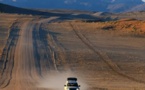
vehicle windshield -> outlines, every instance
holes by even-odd
[[[78,86],[78,84],[76,83],[68,83],[67,86]]]

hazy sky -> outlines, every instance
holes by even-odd
[[[21,1],[29,1],[27,0],[10,0],[14,2]],[[72,1],[78,1],[76,0],[66,0],[69,1],[71,2]],[[9,0],[0,0],[1,1],[11,1]],[[144,2],[145,2],[145,0],[141,0]],[[112,1],[116,1],[114,0],[109,0]],[[64,1],[65,1],[65,0],[61,0]]]
[[[14,6],[25,8],[33,8],[50,9],[72,9],[83,10],[100,11],[107,11],[112,9],[113,10],[119,10],[119,8],[122,12],[123,8],[125,8],[123,9],[129,8],[127,9],[135,7],[139,5],[144,4],[145,0],[0,0],[0,2]]]

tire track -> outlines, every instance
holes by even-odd
[[[49,47],[49,48],[51,51],[52,55],[52,59],[54,63],[55,69],[55,70],[59,72],[64,71],[65,71],[67,67],[68,70],[68,65],[64,65],[63,63],[66,63],[66,53],[65,49],[62,44],[58,41],[56,35],[59,34],[54,32],[48,31],[47,37],[49,42],[48,41]]]
[[[53,51],[52,53],[52,48],[48,45],[47,44],[47,40],[44,39],[46,35],[44,35],[48,33],[44,31],[41,29],[41,24],[37,24],[36,23],[35,28],[33,31],[33,38],[35,38],[33,43],[34,47],[34,53],[36,57],[35,59],[36,61],[36,67],[40,67],[38,71],[41,75],[43,70],[44,71],[57,70],[57,68],[55,64],[55,60],[51,58],[54,58]]]
[[[45,22],[49,23],[57,19],[59,17],[49,17],[51,18],[39,20],[38,24],[37,22],[36,25],[35,24],[33,32],[33,36],[34,44],[33,42],[34,48],[35,52],[34,50],[35,56],[38,57],[34,59],[37,61],[39,61],[39,62],[35,64],[39,65],[40,69],[39,67],[39,73],[40,71],[43,77],[43,72],[48,72],[52,70],[58,71],[58,69],[56,63],[56,58],[57,60],[56,54],[53,48],[54,44],[53,45],[49,44],[54,42],[53,35],[51,38],[51,35],[42,28],[43,23],[47,23]],[[47,39],[49,39],[49,43],[48,41]]]
[[[145,81],[139,80],[127,75],[121,71],[117,65],[113,62],[112,61],[107,54],[101,51],[95,49],[93,45],[83,34],[78,31],[77,32],[78,28],[76,26],[75,28],[71,22],[70,25],[72,28],[72,29],[79,39],[91,50],[97,55],[99,56],[102,61],[103,59],[103,63],[104,61],[108,67],[115,73],[123,77],[136,82],[140,83],[145,84]]]
[[[62,68],[58,68],[60,67],[58,66],[62,67],[63,66],[62,63],[65,62],[65,58],[66,58],[64,47],[59,42],[57,39],[57,37],[56,37],[59,33],[54,32],[50,30],[43,28],[43,23],[40,24],[35,26],[38,28],[34,29],[38,31],[36,33],[36,31],[34,32],[38,35],[35,38],[39,39],[36,41],[39,55],[41,55],[40,58],[41,61],[45,61],[43,62],[40,62],[44,65],[47,63],[43,63],[46,61],[47,62],[50,64],[45,66],[47,66],[46,69],[49,66],[49,70],[46,71],[48,71],[53,70],[59,72],[62,70]],[[49,23],[56,20],[57,18],[54,17],[53,19],[53,16],[51,21],[51,17],[49,21],[50,22],[46,22]],[[65,66],[68,67],[65,64],[64,68],[63,68],[64,70],[65,68]],[[44,70],[41,71],[44,71],[45,69],[43,66],[42,70],[43,68]]]
[[[57,56],[55,50],[53,46],[55,46],[54,39],[52,35],[48,32],[47,37],[49,42],[48,45],[48,49],[49,47],[48,51],[49,50],[51,54],[51,58],[53,62],[53,64],[55,68],[56,71],[58,71],[57,65],[56,64]]]
[[[12,72],[14,65],[14,58],[15,46],[16,48],[15,44],[17,43],[18,39],[18,34],[20,30],[19,28],[20,22],[19,24],[18,20],[19,19],[15,20],[16,21],[12,24],[9,37],[8,36],[7,44],[6,44],[4,49],[3,52],[1,59],[3,63],[1,75],[0,80],[0,88],[4,88],[9,85],[10,82],[12,78]]]

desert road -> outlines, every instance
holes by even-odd
[[[35,35],[37,35],[36,31],[40,28],[40,24],[41,24],[46,21],[48,22],[52,20],[54,18],[49,18],[51,19],[36,21],[38,20],[34,20],[30,19],[24,21],[26,22],[16,23],[14,29],[15,29],[19,28],[20,30],[17,36],[18,37],[11,37],[13,38],[11,42],[8,47],[7,56],[4,58],[6,62],[5,67],[2,74],[0,83],[1,85],[1,89],[3,88],[7,90],[29,90],[34,89],[32,90],[37,90],[37,88],[33,88],[33,87],[35,84],[36,80],[38,80],[42,78],[42,74],[41,70],[46,69],[45,71],[47,72],[47,68],[48,69],[52,70],[56,68],[55,67],[54,62],[49,59],[47,60],[49,61],[45,61],[42,63],[39,59],[39,58],[37,54],[37,46]],[[40,48],[44,48],[45,50],[45,46]],[[50,62],[48,63],[46,65],[46,62]],[[40,66],[43,65],[43,68]]]
[[[94,90],[145,90],[145,68],[144,70],[145,63],[144,59],[145,47],[145,42],[144,38],[132,38],[114,37],[104,34],[101,32],[95,33],[92,31],[85,30],[81,25],[71,22],[67,22],[61,23],[53,22],[51,21],[55,20],[59,17],[52,17],[48,18],[24,18],[21,20],[17,20],[14,24],[13,22],[12,31],[8,39],[6,44],[4,53],[2,57],[3,63],[3,68],[1,72],[0,79],[0,90],[63,90],[63,86],[67,77],[72,76],[78,77],[79,81],[81,85],[81,90],[89,90],[87,89]],[[131,40],[135,42],[127,43]],[[102,37],[103,34],[106,37]]]

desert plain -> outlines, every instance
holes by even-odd
[[[63,90],[64,85],[67,77],[78,77],[78,83],[81,85],[80,90],[145,90],[145,22],[143,19],[131,17],[123,14],[119,16],[121,18],[109,20],[105,19],[101,20],[96,19],[96,21],[92,19],[79,18],[60,16],[59,15],[55,16],[26,15],[10,14],[0,13],[0,90]],[[110,18],[116,17],[115,15]],[[142,14],[140,17],[143,18]]]

